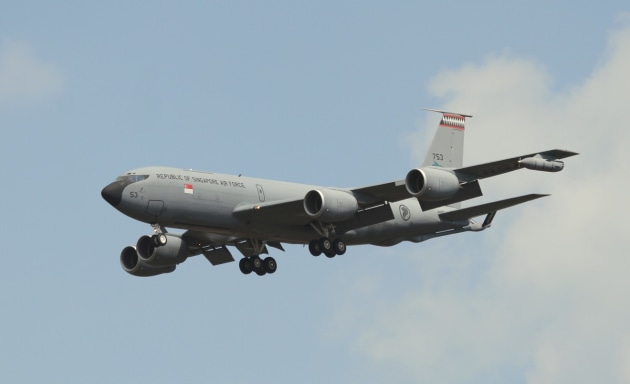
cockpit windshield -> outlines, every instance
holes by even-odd
[[[133,183],[145,180],[150,176],[148,175],[137,175],[133,174],[131,175],[127,175],[118,177],[116,181],[126,181],[130,183]]]

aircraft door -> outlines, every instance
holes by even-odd
[[[146,211],[147,214],[152,217],[155,222],[156,222],[164,207],[164,202],[160,200],[149,200]]]
[[[265,197],[264,190],[262,186],[262,185],[257,184],[256,186],[257,188],[259,200],[260,202],[264,202],[265,201]]]

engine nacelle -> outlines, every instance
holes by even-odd
[[[152,266],[166,266],[175,265],[185,261],[189,255],[188,246],[180,237],[167,234],[167,242],[165,246],[156,247],[151,237],[147,236],[140,237],[136,246],[137,253],[141,260],[145,263]]]
[[[459,180],[455,174],[447,170],[435,168],[424,168],[420,169],[413,169],[407,175],[405,180],[407,191],[413,196],[425,201],[437,201],[449,199],[456,195],[460,188],[460,184]]]
[[[356,215],[358,208],[358,203],[356,199],[351,193],[344,191],[329,189],[321,189],[319,190],[311,190],[305,195],[304,202],[304,207],[305,211],[310,217],[326,222],[336,222],[350,219]]]
[[[549,172],[556,172],[561,171],[564,167],[564,162],[557,160],[548,160],[541,157],[530,157],[520,160],[519,162],[523,167],[532,170],[542,171]]]
[[[120,258],[121,267],[128,273],[135,276],[144,277],[154,276],[165,273],[170,273],[176,269],[176,265],[162,266],[153,266],[146,263],[140,259],[135,247],[129,246],[122,250]]]

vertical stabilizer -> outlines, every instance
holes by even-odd
[[[442,113],[442,117],[422,166],[432,166],[450,168],[461,168],[463,164],[464,134],[465,130],[465,119],[473,116],[462,114],[437,110],[426,109],[430,111]]]

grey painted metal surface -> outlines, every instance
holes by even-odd
[[[275,272],[277,265],[272,257],[260,258],[269,253],[269,247],[283,250],[281,243],[308,244],[312,255],[325,254],[329,257],[345,253],[347,245],[369,244],[389,246],[405,241],[418,242],[441,236],[468,231],[480,231],[489,227],[497,211],[547,195],[527,195],[461,209],[459,203],[482,195],[478,180],[523,168],[555,172],[563,169],[564,163],[559,160],[577,154],[566,150],[545,151],[463,168],[463,153],[465,120],[469,115],[439,111],[442,118],[422,167],[410,171],[405,179],[358,188],[334,188],[166,167],[145,167],[128,171],[102,190],[103,198],[126,216],[153,225],[155,235],[141,237],[135,247],[126,247],[121,254],[121,264],[126,271],[137,276],[147,276],[171,272],[188,257],[203,254],[213,266],[235,261],[228,247],[232,246],[244,256],[238,264],[242,272],[262,275]],[[182,235],[164,235],[167,227],[186,230]],[[486,219],[481,223],[472,219],[484,215]]]

